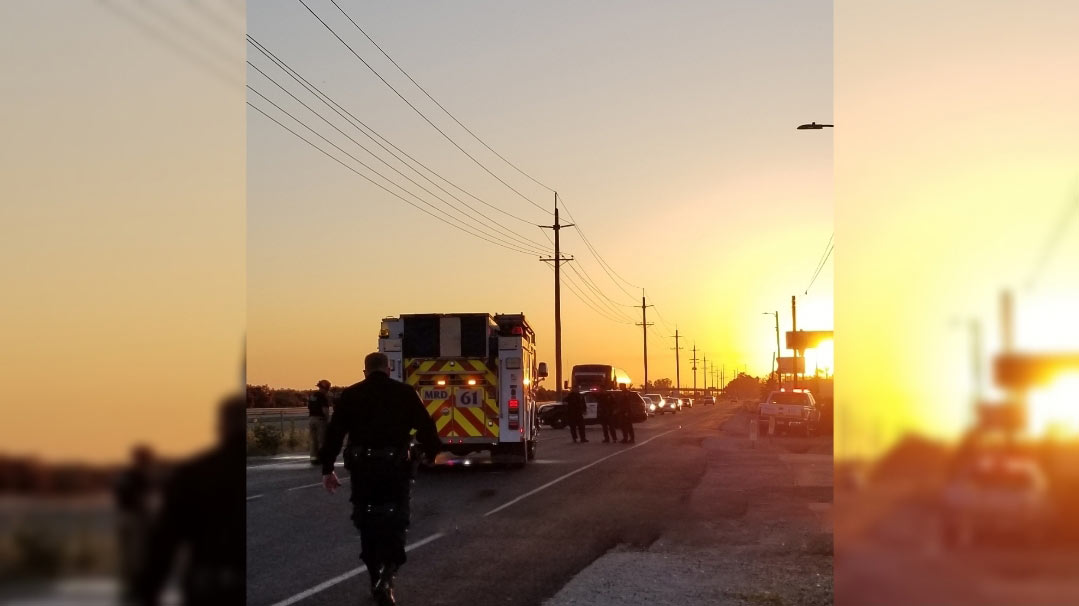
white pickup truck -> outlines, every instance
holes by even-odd
[[[766,400],[759,405],[759,434],[767,434],[773,418],[776,433],[797,431],[807,435],[815,434],[820,417],[820,411],[811,392],[803,389],[772,391]]]

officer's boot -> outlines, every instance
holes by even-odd
[[[377,586],[374,591],[374,596],[378,606],[395,606],[394,586],[396,573],[398,566],[394,564],[386,564],[382,571],[380,579]]]

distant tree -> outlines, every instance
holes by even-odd
[[[761,397],[762,384],[759,378],[753,377],[744,373],[740,373],[735,379],[728,383],[723,392],[729,396],[741,399],[755,399]]]
[[[538,387],[535,391],[535,396],[537,401],[553,401],[557,399],[557,393],[555,390],[542,387]]]
[[[652,385],[653,388],[659,390],[669,390],[672,388],[673,382],[670,378],[660,378],[653,382]]]
[[[271,406],[272,399],[271,390],[267,385],[261,385],[255,386],[251,385],[247,385],[246,394],[247,408],[266,408]]]

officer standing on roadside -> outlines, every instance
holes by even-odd
[[[320,464],[319,454],[325,441],[325,436],[330,415],[330,409],[329,390],[332,384],[327,380],[323,379],[317,383],[318,391],[311,394],[308,399],[309,417],[309,427],[310,461],[312,466]]]
[[[616,409],[617,403],[614,398],[616,394],[606,391],[596,392],[597,402],[597,417],[600,423],[603,435],[602,442],[606,443],[611,442],[617,442],[616,426],[615,421]]]
[[[578,392],[574,391],[569,393],[566,399],[566,419],[569,426],[572,438],[575,443],[579,441],[583,443],[588,442],[585,431],[584,415],[586,406],[584,396]]]
[[[621,390],[618,394],[621,429],[623,437],[621,443],[635,443],[635,432],[633,424],[634,409],[636,394],[628,390],[628,386],[623,385]]]
[[[346,467],[350,470],[353,511],[352,520],[360,532],[362,561],[366,564],[370,577],[372,595],[380,606],[395,605],[393,590],[396,572],[405,561],[405,538],[410,519],[409,509],[413,467],[410,455],[411,431],[416,429],[416,436],[428,460],[433,460],[442,447],[435,425],[414,389],[389,377],[389,360],[383,353],[372,353],[365,357],[365,380],[344,389],[329,425],[326,442],[321,453],[324,486],[331,494],[342,485],[332,469],[347,433],[350,441],[344,452]]]

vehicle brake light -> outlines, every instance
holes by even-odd
[[[508,409],[509,413],[508,424],[510,430],[515,430],[519,428],[519,400],[515,398],[508,400]],[[522,432],[523,428],[521,428]]]
[[[446,380],[442,379],[440,379],[436,381],[437,385],[441,386],[445,386],[446,384]]]
[[[476,385],[477,381],[474,379],[469,379],[467,383],[468,383],[468,385],[472,386]]]
[[[516,326],[511,329],[511,334],[515,335],[519,335],[523,336],[523,328],[520,326]]]

